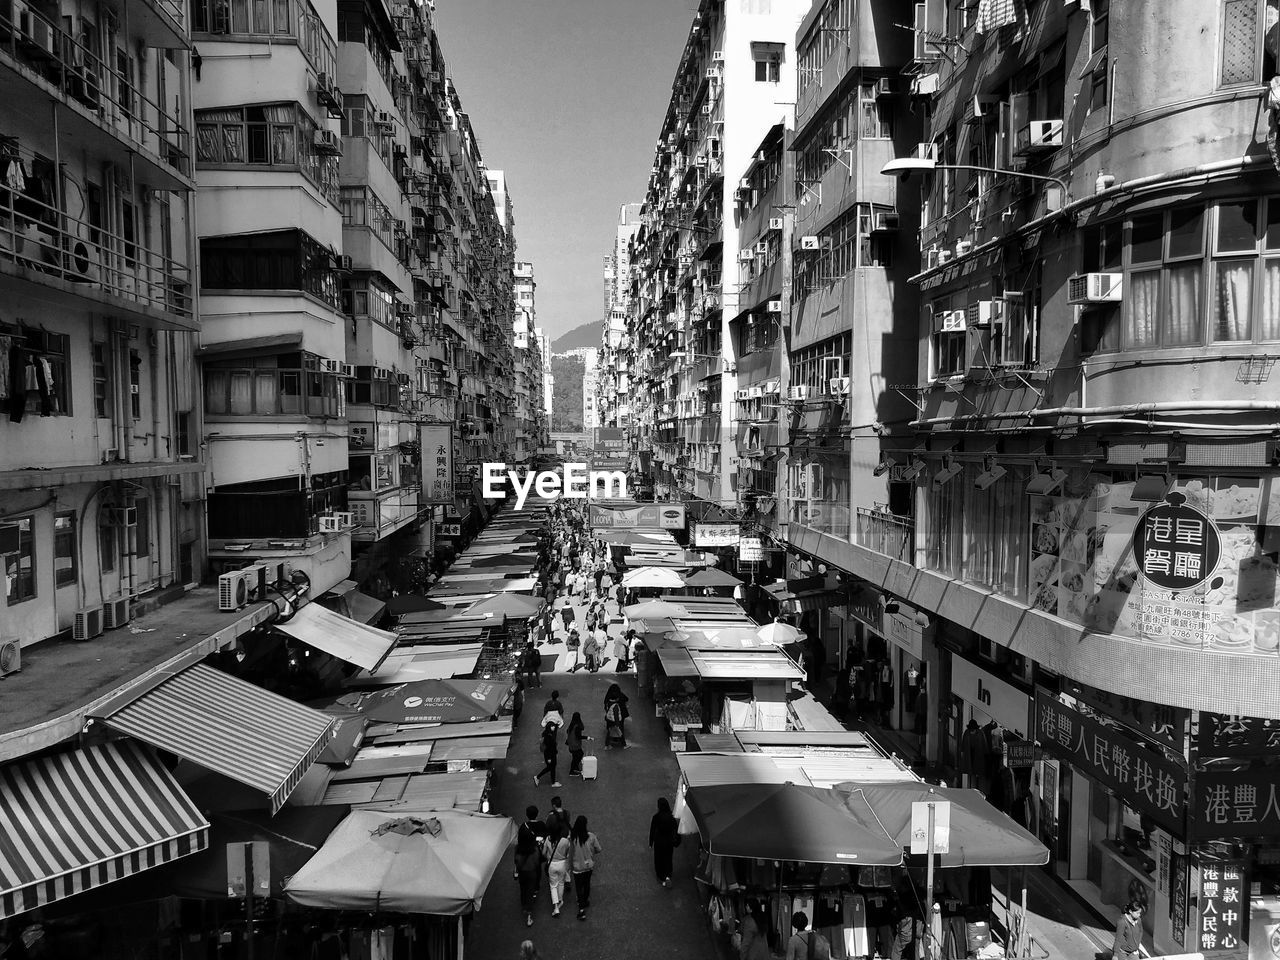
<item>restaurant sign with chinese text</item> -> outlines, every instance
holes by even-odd
[[[1248,914],[1248,900],[1245,893],[1245,880],[1243,864],[1233,861],[1221,862],[1207,861],[1200,867],[1200,920],[1198,932],[1198,950],[1203,953],[1242,950],[1245,918]]]
[[[1222,553],[1222,542],[1216,526],[1205,514],[1185,504],[1183,494],[1169,494],[1169,502],[1157,504],[1140,517],[1134,531],[1133,547],[1140,571],[1145,578],[1158,587],[1171,591],[1194,590],[1210,578],[1217,569]]]
[[[1136,740],[1089,717],[1042,690],[1037,690],[1035,704],[1035,737],[1048,754],[1059,758],[1116,791],[1128,805],[1149,816],[1160,825],[1180,836],[1184,833],[1186,773],[1180,764],[1173,762],[1156,750],[1143,748]]]
[[[1280,754],[1280,719],[1260,718],[1220,714],[1204,711],[1199,714],[1199,725],[1196,738],[1197,750],[1201,756],[1223,757],[1274,756]]]
[[[1251,770],[1221,771],[1212,768],[1197,772],[1194,781],[1194,801],[1190,829],[1192,839],[1199,841],[1240,840],[1255,838],[1280,838],[1280,769],[1263,767]]]

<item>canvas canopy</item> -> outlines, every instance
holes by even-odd
[[[515,827],[510,818],[448,810],[415,813],[356,810],[340,823],[317,853],[285,885],[285,895],[300,905],[339,910],[414,913],[455,916],[471,913],[478,909],[494,872],[515,836]]]

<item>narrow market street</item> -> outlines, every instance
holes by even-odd
[[[641,936],[645,958],[714,957],[715,953],[692,874],[697,847],[696,838],[690,838],[677,850],[672,887],[665,889],[655,880],[647,838],[649,821],[660,795],[673,799],[679,774],[660,719],[655,717],[652,703],[637,697],[634,671],[619,676],[613,656],[599,673],[567,672],[562,628],[555,635],[560,642],[546,649],[562,651],[555,670],[543,674],[543,687],[529,690],[493,795],[493,811],[522,822],[526,805],[537,804],[540,818],[550,809],[551,796],[559,795],[572,816],[585,815],[604,848],[593,877],[591,910],[585,923],[576,921],[576,905],[572,900],[559,918],[552,918],[549,893],[544,880],[532,929],[525,925],[509,856],[495,876],[467,940],[468,960],[517,957],[522,940],[532,939],[544,960],[591,960],[637,956]],[[568,752],[561,748],[558,770],[562,787],[533,786],[532,777],[542,764],[537,745],[542,706],[553,690],[559,690],[568,720],[574,711],[581,712],[599,762],[599,779],[591,783],[568,775]],[[610,684],[617,680],[630,699],[631,715],[626,726],[628,749],[603,749],[603,697]],[[574,597],[575,620],[580,625],[586,609],[579,596]],[[607,612],[616,616],[617,602],[609,601]]]

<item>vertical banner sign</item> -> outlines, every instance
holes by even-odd
[[[1169,913],[1172,939],[1180,947],[1185,947],[1185,931],[1187,923],[1187,915],[1188,859],[1185,855],[1173,853],[1170,862],[1170,882]]]
[[[1246,906],[1243,863],[1234,861],[1220,862],[1205,862],[1201,867],[1200,892],[1200,922],[1198,928],[1198,950],[1203,953],[1234,951],[1241,949]]]
[[[423,424],[419,426],[420,447],[422,462],[422,498],[425,503],[452,505],[454,500],[453,451],[452,424]]]
[[[739,560],[745,562],[755,562],[762,561],[764,557],[762,541],[758,536],[742,536],[739,541]]]

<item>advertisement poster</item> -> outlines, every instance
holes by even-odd
[[[616,508],[594,505],[590,506],[590,520],[592,528],[637,528],[684,529],[686,521],[685,505],[673,503],[654,503],[628,507]]]
[[[452,504],[454,500],[454,478],[452,424],[420,424],[419,429],[420,447],[422,463],[422,479],[421,502],[425,504]]]
[[[739,560],[743,562],[755,562],[762,561],[764,557],[762,542],[760,538],[755,536],[742,536],[739,541]]]
[[[1028,601],[1032,607],[1094,630],[1164,644],[1177,644],[1243,654],[1276,655],[1280,644],[1280,612],[1277,608],[1280,538],[1274,543],[1263,531],[1280,523],[1280,481],[1226,476],[1176,480],[1171,492],[1180,496],[1181,504],[1166,505],[1132,500],[1133,484],[1075,470],[1060,495],[1032,497],[1029,538]]]

